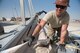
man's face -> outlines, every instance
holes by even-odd
[[[57,0],[55,7],[56,5],[56,14],[57,16],[61,16],[61,14],[62,14],[66,11],[67,7],[67,3],[66,3],[63,1],[59,0],[58,2]]]
[[[60,5],[56,5],[56,12],[57,16],[61,16],[61,14],[62,14],[66,11],[67,7],[65,6]]]

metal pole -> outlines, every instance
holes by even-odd
[[[20,2],[21,12],[22,24],[23,25],[25,25],[26,24],[25,19],[24,7],[24,0],[20,0]]]

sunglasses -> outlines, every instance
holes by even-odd
[[[56,5],[56,8],[65,9],[67,6],[60,5]]]

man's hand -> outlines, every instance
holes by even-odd
[[[28,40],[28,46],[31,46],[33,41],[34,41],[35,37],[33,36],[29,36],[31,37],[28,37],[24,40],[22,41],[27,42]]]
[[[65,52],[66,51],[65,46],[65,44],[59,44],[59,47],[58,47],[61,51]]]
[[[66,46],[65,42],[64,44],[62,44],[59,42],[55,44],[57,45],[56,50],[58,49],[63,52],[66,52],[65,44]]]
[[[34,41],[35,37],[33,36],[31,36],[29,40],[28,45],[31,46],[33,41]]]

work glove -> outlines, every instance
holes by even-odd
[[[65,44],[59,44],[59,47],[60,51],[66,52],[64,51],[66,51],[65,46]]]
[[[28,45],[31,46],[33,41],[34,41],[35,37],[33,36],[31,36],[29,40]]]
[[[31,46],[33,41],[34,41],[35,37],[34,36],[30,36],[28,37],[23,41],[26,42],[28,41],[28,46]]]
[[[56,51],[57,49],[58,51],[58,49],[63,52],[67,52],[66,51],[65,45],[67,44],[63,44],[57,43]]]

